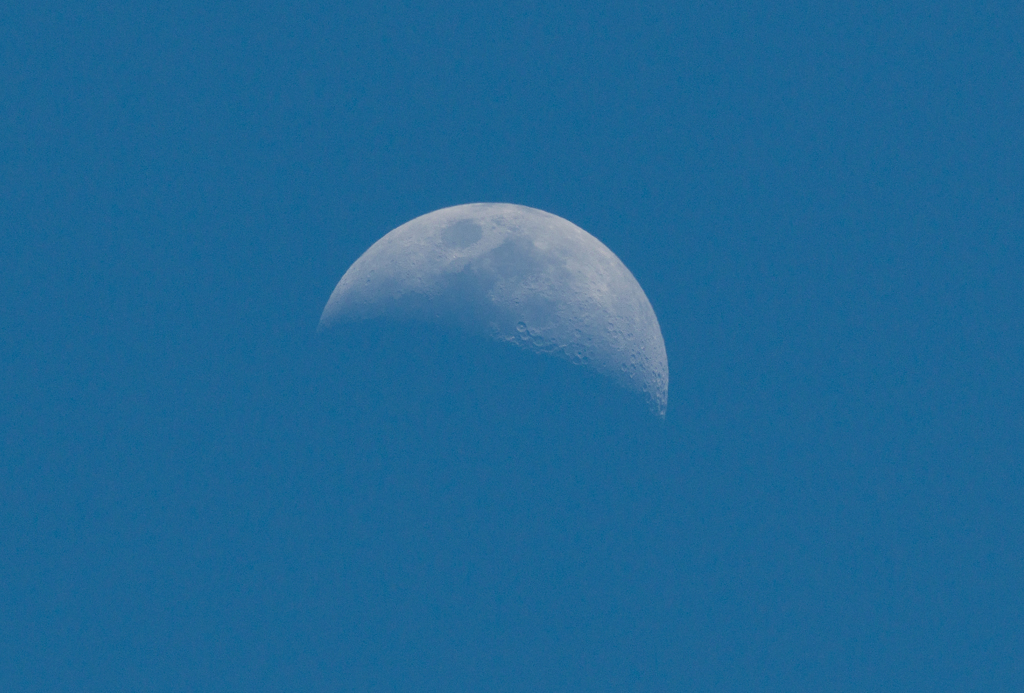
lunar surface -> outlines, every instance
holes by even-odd
[[[654,310],[636,279],[614,253],[592,235],[563,218],[532,208],[513,204],[483,203],[449,207],[418,217],[391,231],[368,249],[341,278],[322,313],[319,331],[332,332],[351,320],[396,318],[456,327],[538,353],[557,356],[610,377],[624,387],[643,395],[656,413],[663,416],[667,406],[668,368],[664,342]]]

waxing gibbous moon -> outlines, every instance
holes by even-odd
[[[636,279],[614,253],[592,235],[561,217],[531,207],[499,203],[477,203],[446,208],[420,216],[394,229],[370,247],[341,277],[322,314],[318,331],[333,331],[353,320],[391,318],[453,326],[534,352],[560,357],[609,377],[625,388],[643,395],[656,413],[663,416],[667,406],[668,368],[664,341],[653,308]]]

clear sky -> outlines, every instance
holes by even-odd
[[[569,691],[1020,690],[1024,685],[1024,491],[1021,346],[1024,303],[1024,7],[1018,2],[350,2],[345,3],[6,1],[0,8],[0,689],[7,691]],[[578,405],[592,425],[588,436],[559,418],[575,400],[565,372],[533,372],[522,390],[516,357],[435,335],[428,343],[328,346],[313,339],[320,313],[339,277],[368,246],[397,225],[438,208],[475,201],[517,202],[565,217],[600,239],[624,261],[646,291],[662,326],[671,372],[668,413],[661,427],[621,426],[599,395]]]

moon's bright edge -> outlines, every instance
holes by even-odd
[[[563,218],[530,207],[499,203],[476,203],[437,210],[401,225],[376,242],[348,269],[335,288],[321,316],[319,331],[331,331],[347,321],[375,318],[411,319],[437,324],[455,324],[470,331],[535,352],[555,355],[609,376],[625,388],[642,394],[661,417],[667,408],[668,366],[664,341],[653,308],[638,282],[614,253],[592,235]]]

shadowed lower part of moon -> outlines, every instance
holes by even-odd
[[[501,455],[493,446],[550,444],[560,446],[590,446],[595,439],[611,440],[658,437],[664,420],[651,414],[650,402],[644,393],[627,389],[600,373],[559,358],[545,358],[511,343],[499,342],[458,328],[392,319],[367,319],[318,338],[319,387],[325,406],[340,414],[356,437],[371,432],[388,446],[412,450],[458,448],[485,456]]]
[[[439,325],[367,319],[317,340],[308,364],[312,397],[301,444],[312,452],[307,467],[298,470],[312,488],[304,497],[325,497],[312,534],[339,538],[328,547],[343,557],[344,570],[329,599],[342,600],[343,625],[354,634],[347,661],[378,663],[372,673],[374,686],[397,690],[421,690],[408,680],[407,668],[450,672],[453,680],[475,681],[474,690],[546,690],[540,671],[564,670],[570,680],[580,672],[626,691],[636,654],[651,651],[635,627],[657,604],[636,601],[635,594],[665,594],[661,580],[669,574],[657,561],[667,555],[659,533],[661,500],[678,491],[679,459],[664,453],[666,425],[651,413],[641,392],[627,391],[607,377],[563,359],[543,358],[515,345]],[[580,661],[578,652],[625,652],[624,656]],[[562,660],[568,637],[574,657]],[[509,684],[509,671],[517,672],[515,685]]]
[[[523,352],[550,356],[615,383],[621,391],[638,395],[661,417],[667,407],[668,371],[666,352],[657,318],[643,290],[624,264],[600,241],[565,219],[532,208],[508,204],[469,204],[440,210],[417,218],[393,230],[368,249],[342,277],[324,309],[318,331],[337,337],[361,321],[387,321],[408,325],[414,331],[428,325],[515,346]]]

